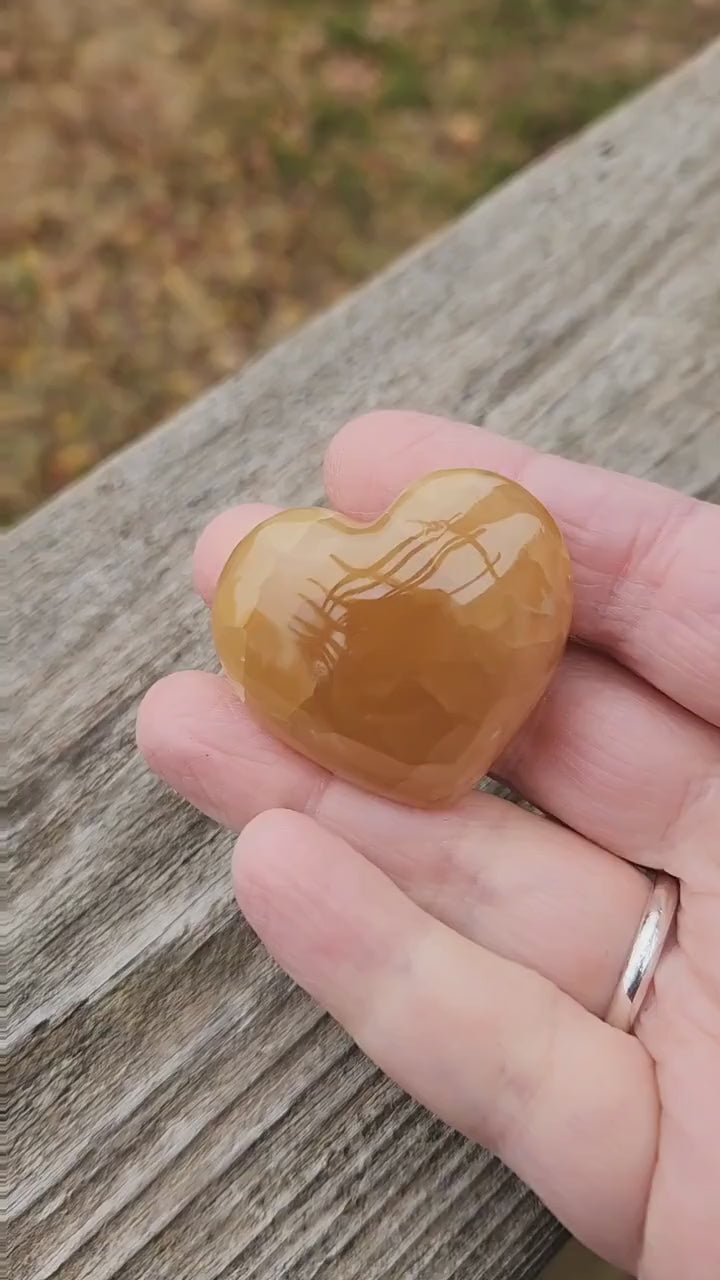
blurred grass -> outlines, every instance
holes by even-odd
[[[720,0],[277,0],[62,0],[11,0],[2,20],[8,29],[2,289],[5,303],[2,518],[11,521],[325,306],[523,165],[647,82],[668,70],[720,31]]]

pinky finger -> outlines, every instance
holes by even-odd
[[[454,1127],[494,1151],[530,1185],[573,1234],[597,1252],[629,1270],[636,1264],[657,1135],[657,1104],[652,1067],[639,1042],[607,1027],[537,974],[480,948],[423,912],[349,844],[301,814],[277,809],[252,820],[237,843],[234,864],[235,890],[241,910],[282,967],[346,1028],[364,1051],[401,1086]]]

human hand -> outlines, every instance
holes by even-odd
[[[602,1256],[645,1280],[716,1280],[720,1272],[720,596],[720,509],[640,481],[544,455],[479,429],[418,415],[379,413],[346,427],[330,446],[325,482],[331,504],[343,513],[371,520],[413,479],[442,467],[479,466],[519,480],[550,509],[567,539],[575,577],[574,639],[545,699],[496,766],[496,773],[561,822],[557,823],[479,791],[448,812],[418,812],[360,792],[282,746],[258,728],[221,676],[198,672],[175,673],[152,687],[139,710],[138,742],[151,768],[201,810],[240,834],[232,865],[239,907],[278,961],[394,1080],[449,1123],[495,1152],[533,1188],[573,1234]],[[681,883],[676,937],[666,949],[632,1035],[602,1021],[648,899],[648,879],[635,864],[672,873]],[[195,558],[195,585],[208,603],[227,555],[246,532],[273,509],[246,505],[220,515],[201,536]]]

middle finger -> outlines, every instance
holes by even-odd
[[[503,956],[536,970],[598,1015],[605,1013],[648,894],[647,877],[629,864],[608,854],[573,832],[489,794],[474,793],[450,811],[420,812],[361,792],[330,775],[273,739],[257,725],[222,677],[198,671],[175,673],[153,686],[140,708],[137,740],[152,769],[194,805],[232,830],[241,830],[250,819],[267,809],[291,809],[313,815],[325,828],[349,841],[424,909],[451,928]]]

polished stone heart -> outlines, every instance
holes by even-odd
[[[236,547],[222,573],[213,608],[213,637],[225,673],[254,716],[276,737],[334,773],[376,793],[422,807],[449,804],[465,793],[487,772],[544,693],[565,646],[571,619],[572,593],[569,558],[559,530],[543,506],[519,485],[491,472],[465,469],[435,472],[405,491],[373,525],[362,525],[321,509],[289,510],[261,524]]]

